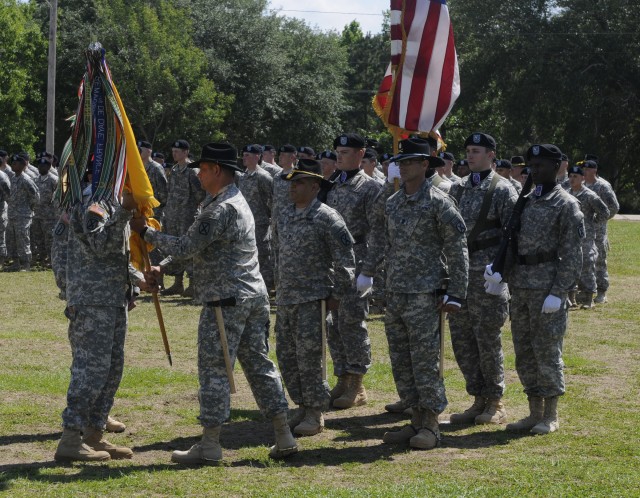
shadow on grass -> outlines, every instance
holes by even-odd
[[[0,446],[4,446],[13,444],[26,443],[40,442],[60,439],[62,432],[58,430],[58,432],[43,434],[20,434],[0,436]]]

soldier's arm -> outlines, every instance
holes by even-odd
[[[609,215],[608,219],[613,218],[619,211],[620,207],[616,196],[612,188],[607,185],[602,195],[602,199],[605,203],[609,209]]]
[[[98,204],[92,204],[82,212],[82,225],[83,237],[87,242],[93,251],[98,254],[105,254],[121,250],[124,243],[125,233],[129,233],[125,229],[131,217],[131,213],[119,205],[114,210],[112,214],[109,214],[104,207]]]
[[[10,197],[11,191],[11,186],[10,181],[7,176],[3,174],[0,178],[0,191],[3,195],[5,200],[6,200]]]
[[[438,227],[439,233],[443,241],[443,252],[446,258],[449,277],[449,283],[447,291],[448,295],[461,299],[465,299],[467,291],[469,262],[466,238],[466,227],[463,219],[452,199],[445,198],[439,213],[439,220]]]
[[[28,188],[29,203],[31,211],[34,211],[38,203],[39,203],[40,197],[38,189],[34,182],[27,182]]]
[[[336,214],[335,218],[329,228],[327,236],[334,272],[334,290],[332,293],[332,297],[339,300],[345,295],[351,291],[354,286],[355,272],[355,257],[353,249],[353,245],[354,241],[342,217]]]
[[[362,269],[363,274],[369,276],[374,276],[376,269],[384,257],[384,246],[385,242],[384,231],[384,211],[386,203],[386,196],[380,195],[381,189],[375,181],[368,182],[369,189],[366,194],[365,203],[365,215],[367,219],[368,231],[366,236],[367,242],[367,253],[364,259]]]
[[[178,237],[168,235],[150,228],[146,229],[144,235],[144,239],[158,248],[164,253],[172,256],[178,259],[188,259],[194,256],[220,237],[220,236],[233,220],[235,213],[232,208],[226,208],[220,207],[213,211],[205,211],[198,216],[190,227],[185,235]]]
[[[197,171],[191,168],[189,168],[190,174],[189,178],[191,187],[197,203],[199,204],[205,199],[206,193],[203,189],[200,181],[197,176]]]
[[[270,174],[265,175],[260,175],[259,184],[261,195],[267,207],[267,215],[270,219],[272,213],[273,191],[273,179]]]
[[[560,237],[557,250],[559,261],[556,276],[551,287],[550,294],[563,298],[571,287],[572,288],[579,277],[582,266],[582,255],[581,240],[585,237],[584,218],[579,206],[578,202],[571,202],[564,207],[562,215],[559,218],[562,224],[560,231]]]
[[[165,207],[168,197],[168,181],[162,167],[161,166],[157,173],[156,185],[157,191],[155,194],[156,199],[160,202],[160,207]]]
[[[514,187],[508,182],[501,182],[498,184],[504,188],[496,189],[494,196],[498,195],[496,205],[498,212],[498,218],[503,227],[508,221],[518,198],[518,195]]]
[[[591,196],[590,195],[589,199],[591,207],[594,212],[596,216],[596,221],[602,221],[607,220],[611,218],[609,208],[597,194],[595,194]]]
[[[279,236],[277,224],[277,219],[273,219],[271,225],[271,250],[273,269],[274,285],[277,289],[278,278],[279,260]]]

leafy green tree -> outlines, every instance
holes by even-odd
[[[45,105],[47,56],[46,52],[47,42],[33,16],[34,5],[13,0],[1,0],[0,5],[0,67],[2,71],[2,83],[0,89],[0,147],[12,152],[23,150],[34,152],[33,146],[43,140],[45,127],[46,111]]]

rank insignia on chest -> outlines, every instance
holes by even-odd
[[[198,231],[200,235],[208,235],[210,230],[210,223],[208,222],[201,222],[199,226]]]

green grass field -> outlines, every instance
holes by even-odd
[[[612,251],[610,259],[611,286],[608,303],[589,311],[571,311],[565,349],[567,392],[559,404],[561,430],[549,436],[512,435],[500,427],[455,427],[442,424],[443,446],[425,453],[380,443],[384,431],[406,422],[402,417],[384,413],[383,405],[396,399],[381,316],[372,316],[369,324],[375,363],[365,379],[370,401],[366,407],[328,414],[324,433],[299,440],[301,453],[284,462],[272,462],[267,455],[273,438],[270,424],[261,418],[239,367],[235,373],[240,392],[232,397],[232,419],[221,436],[226,462],[219,467],[185,468],[170,463],[170,451],[193,445],[201,431],[197,423],[196,333],[199,308],[182,299],[163,299],[163,309],[175,364],[170,369],[165,356],[152,303],[146,297],[130,315],[125,374],[112,414],[127,424],[126,433],[110,437],[112,441],[134,447],[134,460],[95,464],[56,465],[52,458],[61,432],[60,423],[69,375],[70,351],[66,335],[67,325],[51,272],[0,273],[3,305],[0,310],[0,491],[10,496],[214,496],[510,496],[639,496],[640,464],[640,223],[615,221],[610,224]],[[511,421],[527,414],[527,403],[516,374],[508,323],[503,336],[507,374],[506,405]],[[444,415],[465,408],[470,403],[448,342],[445,375],[449,406]]]

